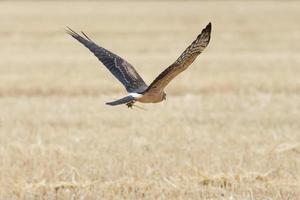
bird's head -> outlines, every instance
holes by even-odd
[[[165,92],[163,94],[163,100],[166,100],[166,96],[167,96]]]

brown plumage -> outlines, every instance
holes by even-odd
[[[68,27],[67,33],[77,40],[89,49],[110,71],[125,87],[130,94],[127,96],[115,101],[106,104],[111,105],[127,104],[128,107],[132,107],[133,104],[137,101],[145,103],[156,103],[166,99],[166,95],[164,91],[165,88],[171,80],[175,78],[181,72],[188,68],[188,67],[207,46],[209,44],[211,32],[211,23],[209,23],[192,43],[180,56],[176,61],[167,68],[151,83],[149,88],[140,76],[133,67],[133,66],[123,59],[117,55],[97,45],[87,36],[82,31],[83,37],[81,36],[74,31]]]
[[[180,56],[176,61],[162,72],[150,85],[147,89],[146,92],[154,92],[163,90],[171,80],[177,76],[177,75],[183,71],[188,68],[188,67],[206,47],[208,44],[210,40],[211,28],[211,23],[209,23],[206,27],[206,28],[202,30],[201,34],[199,34],[197,38],[192,43]]]

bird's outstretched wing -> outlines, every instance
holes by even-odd
[[[118,80],[123,84],[128,92],[135,92],[139,93],[144,92],[147,88],[148,87],[144,81],[136,71],[133,66],[123,59],[117,55],[109,51],[104,48],[99,46],[92,41],[86,34],[82,32],[82,33],[84,37],[83,37],[71,29],[68,26],[66,32],[86,47],[95,55]]]
[[[167,68],[161,73],[159,75],[150,85],[146,91],[143,93],[150,92],[160,92],[166,87],[168,83],[180,73],[186,69],[206,47],[208,44],[210,40],[211,30],[211,23],[209,23],[192,43],[180,56],[174,63]]]

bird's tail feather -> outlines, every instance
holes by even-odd
[[[131,95],[124,97],[115,101],[105,103],[108,105],[114,106],[122,104],[125,104],[135,100],[136,99],[132,96]]]

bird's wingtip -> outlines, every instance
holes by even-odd
[[[65,26],[65,30],[66,32],[69,31],[73,31],[69,26]]]
[[[73,36],[75,32],[75,31],[70,28],[71,27],[67,26],[65,28],[65,32],[70,35]]]
[[[204,35],[208,35],[206,34],[210,35],[212,27],[212,25],[210,21],[203,30],[202,28],[202,30],[200,34],[199,34],[197,38],[200,38]]]
[[[206,29],[211,30],[212,26],[212,23],[210,21],[206,27]]]

